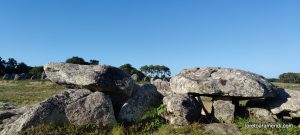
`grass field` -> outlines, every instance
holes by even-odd
[[[27,105],[37,103],[57,93],[64,89],[60,86],[55,84],[47,80],[42,80],[44,81],[38,80],[33,81],[29,80],[12,81],[8,81],[0,80],[0,102],[7,102],[12,103],[18,105]]]
[[[67,125],[63,127],[59,127],[54,125],[42,125],[38,127],[19,133],[24,135],[29,134],[58,134],[56,135],[67,134],[81,135],[88,134],[93,135],[101,134],[124,135],[131,134],[148,134],[163,135],[184,134],[195,135],[210,134],[214,133],[205,133],[202,128],[202,124],[195,124],[178,128],[168,125],[163,121],[159,117],[156,111],[150,113],[151,118],[146,118],[145,117],[146,121],[142,121],[135,125],[129,127],[125,127],[121,125],[117,125],[111,130],[107,131],[101,128],[96,125],[85,125],[83,126]],[[20,106],[33,104],[41,101],[63,90],[64,88],[47,80],[36,80],[32,81],[28,80],[14,81],[8,81],[0,80],[0,102],[9,102]],[[243,119],[239,119],[234,122],[241,128],[241,133],[247,135],[257,134],[264,135],[271,135],[275,134],[276,135],[285,134],[289,135],[300,134],[300,128],[296,127],[285,129],[245,129],[243,126],[246,124],[257,123],[261,122],[255,122],[248,120]],[[296,90],[300,90],[300,84],[273,83],[277,86],[284,88]]]

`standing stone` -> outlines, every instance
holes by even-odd
[[[11,75],[10,74],[6,74],[3,76],[3,80],[10,80],[11,79]]]
[[[14,80],[21,80],[21,76],[17,74],[14,76]]]
[[[277,90],[275,86],[262,76],[249,72],[244,71],[236,69],[224,68],[219,68],[209,67],[207,68],[196,68],[188,69],[184,70],[177,75],[171,78],[170,85],[173,92],[180,94],[186,94],[188,93],[193,94],[204,95],[221,96],[240,97],[249,98],[270,97],[274,97],[273,90]]]
[[[37,77],[33,75],[30,79],[31,80],[35,80],[36,78]]]
[[[146,84],[141,87],[136,89],[133,93],[132,95],[126,103],[124,104],[119,113],[118,120],[126,124],[131,124],[139,121],[143,115],[153,107],[160,104],[162,99],[162,95],[160,95],[157,91],[155,86],[151,84]]]
[[[116,122],[113,112],[112,104],[109,97],[100,92],[91,93],[91,91],[83,89],[70,89],[72,90],[67,90],[59,94],[49,98],[42,102],[34,106],[27,111],[22,116],[12,123],[4,126],[4,129],[0,133],[1,135],[8,134],[10,135],[36,126],[41,123],[50,124],[50,123],[59,125],[70,124],[82,125],[94,123],[104,127],[112,127]]]
[[[44,66],[44,70],[47,76],[47,78],[56,83],[64,85],[69,88],[85,88],[94,91],[100,91],[109,94],[123,95],[130,96],[132,92],[133,88],[133,82],[130,76],[125,72],[117,68],[107,65],[83,65],[64,63],[50,63]]]
[[[220,121],[224,121],[226,123],[232,123],[234,119],[235,106],[232,103],[232,102],[231,98],[225,97],[221,97],[217,98],[214,98],[213,101],[213,110],[215,118],[216,118]]]
[[[136,82],[139,81],[139,76],[137,74],[133,74],[131,77],[132,80]]]
[[[187,95],[178,94],[174,94],[164,97],[163,102],[163,104],[166,106],[167,112],[164,116],[169,122],[170,124],[178,126],[188,125],[199,120],[201,116],[201,107],[198,101],[193,97],[191,97]]]
[[[41,80],[48,78],[47,77],[46,72],[45,74],[45,70],[41,75]]]

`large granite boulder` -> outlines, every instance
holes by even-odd
[[[132,95],[125,103],[122,107],[119,113],[118,118],[119,121],[124,123],[127,124],[131,124],[139,121],[145,113],[154,107],[160,104],[162,100],[162,95],[159,93],[157,91],[155,86],[151,84],[146,84],[140,87],[137,87],[134,91]]]
[[[277,115],[281,113],[287,113],[293,118],[300,118],[300,91],[290,90],[278,89],[276,92],[276,98],[269,99],[267,102],[273,114]]]
[[[208,68],[196,68],[186,69],[181,72],[177,75],[171,78],[170,85],[173,92],[180,94],[184,94],[188,93],[195,94],[210,96],[220,96],[241,97],[248,98],[267,97],[271,97],[275,95],[271,92],[277,88],[271,83],[261,76],[253,73],[240,70],[236,69],[224,68],[206,67]]]
[[[258,120],[264,122],[276,122],[277,117],[270,112],[269,110],[261,108],[248,108],[247,110],[249,113],[249,118],[251,119]]]
[[[56,83],[64,85],[70,88],[85,88],[94,91],[100,91],[105,93],[130,96],[132,92],[134,83],[129,75],[123,71],[117,68],[107,65],[83,65],[64,63],[50,63],[46,65],[45,64],[44,68],[47,78]]]
[[[27,106],[19,108],[20,107],[13,106],[15,107],[9,107],[2,110],[1,108],[0,111],[0,131],[3,130],[3,129],[5,126],[10,124],[17,120],[17,119],[27,111],[28,111],[31,106]]]
[[[155,79],[157,80],[153,80],[151,83],[156,86],[158,92],[162,94],[163,96],[167,96],[173,93],[171,90],[170,85],[171,84],[167,81],[161,80],[163,79]]]
[[[171,125],[181,126],[190,124],[194,122],[197,122],[201,117],[201,107],[199,103],[196,99],[197,98],[193,97],[187,95],[177,94],[173,94],[165,97],[164,96],[163,103],[166,107],[167,112],[164,115],[165,119],[167,119]]]
[[[5,125],[3,130],[0,133],[1,134],[15,134],[15,133],[29,128],[34,127],[41,123],[48,124],[50,123],[59,125],[68,124],[74,124],[81,125],[93,123],[97,124],[103,127],[112,127],[116,121],[114,115],[112,104],[109,97],[100,92],[96,92],[92,93],[91,91],[83,89],[70,89],[72,90],[67,90],[44,101],[32,107],[15,121],[9,125]]]
[[[213,110],[215,118],[222,122],[222,121],[226,123],[232,123],[234,119],[235,107],[235,106],[232,102],[230,97],[224,97],[220,98],[217,98],[213,99]]]

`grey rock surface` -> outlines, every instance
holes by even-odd
[[[21,76],[17,74],[15,74],[14,79],[15,80],[21,80]]]
[[[201,116],[201,107],[198,101],[193,97],[191,97],[187,95],[178,94],[174,94],[164,97],[163,102],[163,103],[166,107],[167,111],[166,114],[164,114],[165,119],[167,119],[171,125],[181,126],[190,124],[199,120]]]
[[[159,79],[155,79],[157,80],[152,81],[152,84],[156,86],[158,92],[164,96],[167,96],[174,93],[171,91],[170,84],[168,81],[166,81]]]
[[[133,74],[131,77],[132,80],[136,82],[137,81],[139,81],[139,76],[137,74]]]
[[[276,92],[276,98],[270,99],[267,102],[270,108],[272,113],[276,115],[281,113],[284,112],[288,112],[291,117],[294,118],[299,118],[300,116],[300,91],[290,90],[278,89]]]
[[[266,122],[276,122],[277,117],[272,114],[269,110],[261,108],[249,108],[247,109],[249,113],[249,118],[252,119],[261,121]]]
[[[127,124],[131,124],[139,121],[144,114],[155,106],[160,104],[162,100],[162,95],[159,93],[157,91],[155,86],[151,84],[146,84],[140,87],[137,87],[134,91],[132,95],[125,103],[122,107],[119,113],[118,118],[119,121],[124,123]]]
[[[261,76],[253,73],[240,70],[236,69],[224,68],[206,67],[208,68],[196,68],[186,69],[181,72],[175,76],[171,78],[170,85],[173,92],[183,94],[190,93],[212,96],[221,96],[242,97],[248,98],[267,97],[274,97],[273,90],[277,89],[274,85]]]
[[[14,134],[17,132],[36,126],[40,123],[48,124],[51,123],[59,125],[68,124],[79,124],[77,125],[94,123],[104,127],[111,127],[116,121],[113,112],[113,108],[109,97],[100,92],[91,93],[91,91],[83,89],[76,90],[72,89],[71,90],[67,90],[59,94],[49,98],[42,102],[32,107],[16,120],[12,123],[4,126],[4,129],[0,133],[1,134]]]
[[[88,89],[94,91],[100,91],[105,93],[130,96],[132,92],[133,86],[133,82],[131,78],[128,74],[121,70],[117,68],[107,65],[83,65],[64,63],[50,63],[46,65],[45,64],[44,68],[47,78],[56,83],[64,85],[70,88],[83,88]]]
[[[232,104],[231,98],[230,98],[222,97],[224,98],[219,98],[213,99],[213,110],[215,118],[216,118],[220,121],[224,121],[226,123],[232,123],[234,119],[235,107],[236,106]]]
[[[47,78],[47,76],[45,72],[45,71],[41,74],[41,78],[42,80]]]
[[[239,135],[241,134],[239,129],[236,125],[232,124],[224,124],[218,123],[215,123],[211,124],[205,124],[204,126],[204,130],[209,133],[217,134],[226,135]]]

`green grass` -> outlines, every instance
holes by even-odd
[[[286,83],[273,82],[274,85],[280,88],[283,88],[293,90],[300,90],[300,84]]]
[[[37,103],[59,92],[63,89],[62,87],[51,82],[47,80],[36,80],[32,81],[30,80],[10,81],[0,80],[0,102],[5,102],[12,103],[18,105],[27,105]]]

